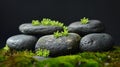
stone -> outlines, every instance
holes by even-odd
[[[79,21],[71,23],[68,27],[69,32],[72,32],[80,34],[82,36],[87,35],[85,34],[96,33],[104,32],[105,28],[104,29],[104,24],[102,23],[98,20],[88,20],[90,21],[86,24],[81,24],[81,22]]]
[[[22,33],[27,34],[42,34],[40,35],[52,34],[58,30],[59,31],[63,30],[62,29],[62,27],[56,26],[45,26],[41,25],[37,26],[34,26],[30,23],[24,23],[23,25],[22,23],[19,27],[19,29]]]
[[[41,61],[49,59],[48,57],[46,58],[47,57],[38,56],[34,56],[31,58],[37,59],[35,60]]]
[[[29,35],[19,34],[21,35],[16,35],[9,38],[8,38],[6,43],[11,49],[20,50],[26,50],[26,49],[30,50],[34,50],[35,49],[35,45],[37,41],[37,38],[33,36]]]
[[[93,34],[89,34],[83,37],[80,42],[80,46],[79,46],[81,51],[106,51],[112,48],[114,43],[112,36],[108,34],[104,33],[91,33]]]
[[[45,49],[50,50],[50,56],[57,56],[69,54],[74,52],[74,53],[78,51],[79,51],[79,46],[80,36],[78,34],[74,33],[69,33],[68,36],[64,36],[57,38],[56,38],[52,35],[45,35],[47,36],[40,37],[35,47],[36,52],[39,48],[41,49]]]

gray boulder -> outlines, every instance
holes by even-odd
[[[43,35],[48,34],[52,34],[56,31],[58,30],[61,31],[62,29],[62,27],[56,26],[44,26],[42,25],[38,26],[34,26],[30,23],[23,23],[25,24],[21,24],[19,27],[19,29],[22,33],[27,34],[42,34]]]
[[[23,50],[27,49],[30,50],[34,50],[36,42],[37,42],[37,38],[33,36],[29,35],[19,34],[21,35],[16,35],[9,38],[7,40],[6,44],[12,49],[19,50]]]
[[[95,33],[104,32],[104,27],[103,23],[102,23],[98,20],[88,20],[90,21],[86,24],[81,24],[81,22],[79,21],[72,23],[68,26],[69,33],[70,32],[74,32],[80,34],[82,36],[83,36],[90,33]]]
[[[79,49],[79,45],[80,37],[78,34],[74,33],[69,33],[69,35],[67,36],[60,37],[56,39],[53,35],[47,35],[40,38],[37,43],[35,47],[36,52],[39,48],[42,49],[46,49],[50,50],[50,56],[56,56],[69,54],[74,52],[74,53],[80,50],[77,49]]]
[[[104,51],[108,50],[112,48],[114,41],[113,43],[113,39],[109,34],[103,33],[92,33],[94,34],[89,34],[83,37],[80,42],[80,46],[79,46],[82,52],[83,51]]]

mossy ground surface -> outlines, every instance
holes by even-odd
[[[45,60],[39,61],[31,57],[34,56],[36,55],[30,51],[6,51],[2,49],[0,51],[0,67],[120,67],[120,47],[113,47],[115,48],[111,50],[106,52],[84,52],[73,55],[69,55],[56,57]]]

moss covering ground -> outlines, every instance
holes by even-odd
[[[6,51],[2,49],[0,51],[0,67],[120,67],[120,47],[113,47],[115,48],[111,50],[106,52],[84,52],[73,55],[69,55],[56,57],[45,60],[39,61],[31,57],[36,55],[33,53],[32,52],[32,51]]]

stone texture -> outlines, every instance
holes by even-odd
[[[9,38],[8,38],[6,43],[11,49],[22,50],[28,49],[29,50],[34,50],[36,42],[37,42],[37,38],[33,36],[29,35],[19,34],[21,35],[16,35]]]
[[[37,43],[35,47],[36,50],[40,49],[39,48],[43,49],[47,49],[50,50],[50,55],[52,56],[56,56],[69,54],[73,52],[77,52],[79,48],[79,46],[80,36],[78,34],[74,33],[69,33],[69,35],[67,36],[60,37],[56,39],[53,35],[47,35],[40,38]]]
[[[104,27],[103,23],[102,23],[98,20],[88,20],[90,21],[86,24],[81,24],[81,22],[79,21],[71,23],[68,27],[69,32],[74,32],[80,34],[82,36],[83,36],[90,33],[95,33],[104,32]]]
[[[31,57],[37,60],[40,61],[41,61],[49,59],[47,56],[47,58],[40,56],[35,56]]]
[[[94,34],[89,34],[83,37],[80,42],[80,47],[81,51],[104,51],[108,50],[112,47],[114,42],[113,43],[113,39],[109,34],[103,33],[92,33]]]
[[[22,33],[27,34],[43,34],[41,35],[48,34],[52,34],[56,31],[58,30],[61,31],[63,29],[61,27],[55,26],[41,26],[43,25],[38,26],[34,26],[30,23],[23,23],[25,24],[21,24],[19,27],[19,29]]]

